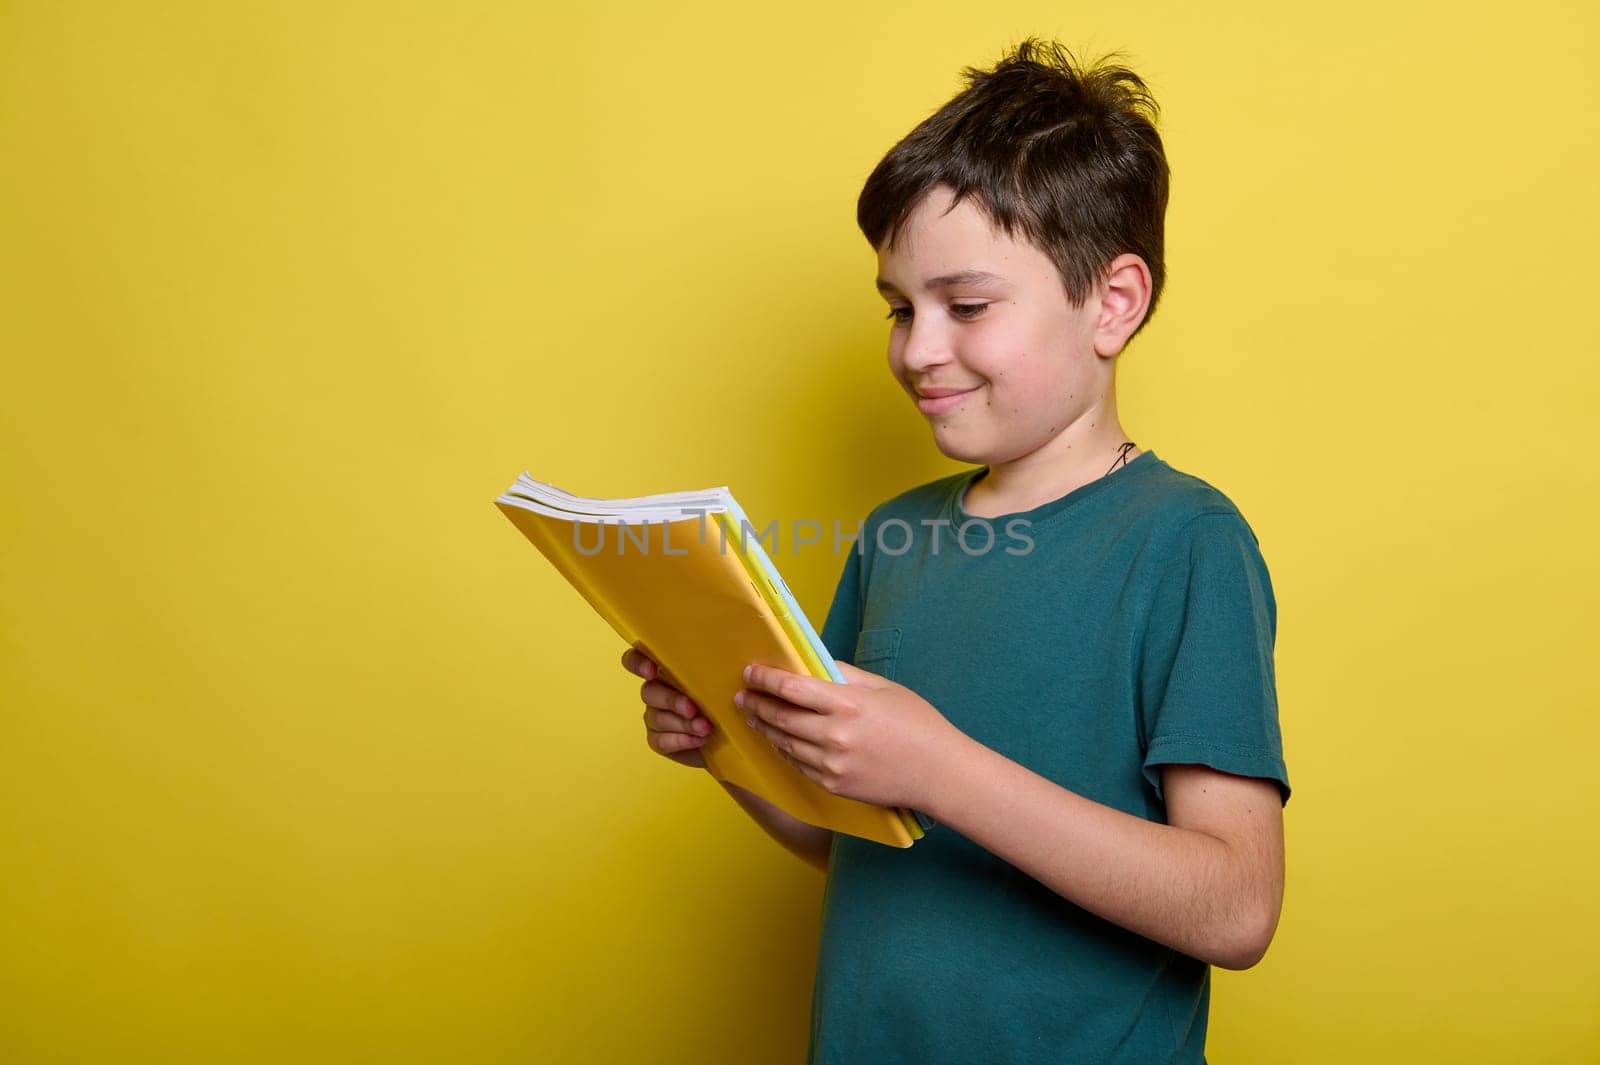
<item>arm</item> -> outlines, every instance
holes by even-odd
[[[718,780],[741,807],[775,840],[804,861],[823,872],[827,873],[834,832],[800,821],[766,800],[731,782]]]
[[[1261,960],[1276,929],[1283,895],[1284,854],[1281,796],[1275,781],[1227,774],[1199,765],[1167,765],[1161,769],[1169,824],[1148,821],[1082,797],[959,733],[942,771],[934,775],[941,785],[921,808],[1069,900],[1107,920],[1208,963],[1231,969],[1246,969]]]
[[[1198,765],[1166,764],[1161,769],[1169,824],[1149,821],[1080,796],[972,739],[909,688],[841,662],[844,686],[752,662],[744,671],[749,688],[736,693],[734,702],[750,714],[747,720],[807,776],[834,794],[882,805],[901,805],[923,810],[1072,902],[1120,926],[1200,960],[1228,968],[1247,968],[1261,959],[1276,927],[1282,893],[1282,805],[1276,780],[1232,775]]]
[[[1261,959],[1276,929],[1284,891],[1283,794],[1269,767],[1279,746],[1273,659],[1277,607],[1254,533],[1234,509],[1214,508],[1194,516],[1175,534],[1152,601],[1139,671],[1144,680],[1150,744],[1166,804],[1166,825],[1121,812],[1057,785],[961,734],[936,745],[931,756],[958,793],[927,800],[947,806],[943,819],[1084,909],[1193,957],[1227,968],[1247,968]],[[1233,775],[1197,763],[1211,760],[1206,743],[1247,745],[1264,756],[1217,762],[1255,776]]]

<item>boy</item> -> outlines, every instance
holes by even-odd
[[[937,824],[904,851],[807,826],[733,785],[728,790],[775,839],[827,872],[808,1062],[1203,1062],[1212,964],[1242,970],[1260,960],[1277,926],[1283,887],[1282,807],[1290,794],[1278,727],[1273,659],[1277,607],[1253,531],[1223,493],[1127,440],[1115,412],[1114,359],[1148,319],[1162,288],[1167,166],[1144,83],[1119,66],[1080,67],[1058,47],[1028,40],[989,71],[967,70],[968,87],[892,149],[865,182],[857,219],[878,254],[877,286],[890,308],[889,366],[929,422],[941,452],[978,467],[907,491],[874,508],[845,566],[821,635],[848,680],[845,686],[752,664],[738,702],[753,726],[809,778],[845,797],[925,811]],[[659,753],[693,766],[710,725],[684,695],[656,680],[654,663],[630,650],[623,663],[641,676],[649,743]]]

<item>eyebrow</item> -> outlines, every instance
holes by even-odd
[[[925,290],[932,290],[943,287],[970,284],[1004,283],[1006,279],[999,275],[979,270],[965,270],[928,279],[924,286]],[[897,291],[893,285],[882,277],[876,279],[876,287],[881,292]]]

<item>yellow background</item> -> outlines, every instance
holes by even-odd
[[[852,211],[861,182],[887,147],[958,88],[957,72],[1036,32],[1091,53],[1123,47],[1159,97],[1173,172],[1168,295],[1120,369],[1123,422],[1136,442],[1229,493],[1258,531],[1280,603],[1278,678],[1290,776],[1287,903],[1273,950],[1253,971],[1216,974],[1209,1053],[1215,1062],[1568,1062],[1600,1060],[1600,864],[1596,851],[1596,488],[1597,13],[1589,4],[1097,5],[925,3],[895,5],[0,4],[0,1057],[9,1062],[797,1061],[803,1053],[822,878],[768,841],[709,779],[651,754],[616,638],[490,504],[519,471],[597,496],[730,484],[754,517],[854,522],[878,499],[953,470],[884,368],[886,325]],[[841,559],[785,548],[779,563],[819,624]]]

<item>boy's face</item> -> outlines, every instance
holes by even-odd
[[[928,419],[941,452],[966,462],[996,465],[1022,458],[1066,433],[1088,443],[1117,430],[1114,406],[1105,425],[1114,356],[1122,347],[1101,328],[1102,297],[1096,292],[1079,308],[1072,307],[1054,264],[1037,247],[998,232],[970,197],[951,209],[952,191],[941,185],[924,198],[910,216],[893,251],[880,248],[878,284],[893,318],[888,353],[891,370]]]

